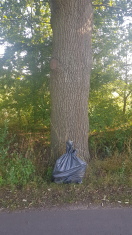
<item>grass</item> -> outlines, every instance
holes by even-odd
[[[7,155],[6,158],[11,157],[13,152],[21,153],[25,159],[29,159],[35,167],[35,171],[34,175],[30,180],[26,178],[27,183],[22,185],[14,184],[15,185],[7,184],[1,184],[0,193],[0,206],[1,210],[11,210],[40,207],[46,208],[70,205],[83,205],[90,206],[94,205],[103,206],[131,206],[132,204],[132,156],[131,146],[132,144],[130,137],[129,141],[122,143],[125,147],[125,151],[121,152],[116,149],[109,157],[106,153],[106,157],[100,158],[97,154],[93,156],[88,166],[82,185],[74,184],[62,184],[58,185],[51,182],[52,169],[52,162],[49,156],[49,145],[44,143],[43,133],[26,135],[20,133],[19,136],[15,136],[12,142],[6,142],[9,146],[4,148],[4,154]],[[11,139],[11,133],[7,136]],[[27,172],[24,176],[27,177]],[[101,149],[104,151],[105,147]],[[105,153],[102,154],[104,157]],[[20,164],[19,166],[21,170]]]

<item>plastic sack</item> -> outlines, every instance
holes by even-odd
[[[66,153],[61,156],[56,162],[53,172],[53,181],[56,183],[82,183],[82,180],[84,176],[87,164],[78,157],[76,155],[77,151],[74,149],[73,148],[73,141],[68,141],[66,144]]]

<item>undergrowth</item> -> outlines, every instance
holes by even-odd
[[[122,153],[124,153],[129,156],[132,155],[132,127],[130,126],[131,127],[122,128],[115,130],[108,130],[101,132],[95,133],[91,133],[89,137],[89,144],[91,156],[93,158],[103,159],[107,157],[112,157],[115,152]]]
[[[5,127],[2,129],[0,129],[1,133],[0,134],[0,185],[8,185],[15,186],[20,188],[25,185],[32,179],[35,172],[35,167],[30,159],[27,158],[20,153],[18,152],[16,148],[12,148],[14,149],[12,151],[10,150],[13,143],[15,137],[13,136],[9,138],[9,135],[7,123],[5,121]],[[15,143],[15,147],[18,146]]]
[[[2,195],[0,194],[2,207],[7,208],[7,207],[20,208],[32,206],[42,206],[50,204],[51,206],[65,203],[79,203],[92,202],[97,203],[103,200],[104,196],[109,202],[122,201],[131,204],[132,171],[132,147],[131,128],[124,130],[119,130],[95,134],[90,136],[90,148],[91,158],[82,185],[58,185],[51,182],[53,167],[53,162],[50,156],[49,144],[46,143],[45,133],[34,133],[26,134],[19,132],[14,135],[9,131],[7,123],[5,123],[5,127],[1,128],[0,143],[0,183]],[[26,196],[25,203],[21,202]]]

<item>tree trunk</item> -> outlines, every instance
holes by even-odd
[[[89,158],[88,145],[88,104],[89,84],[92,61],[91,43],[92,21],[92,14],[93,16],[91,0],[51,0],[51,22],[53,33],[53,48],[52,57],[50,65],[51,69],[51,133],[51,154],[55,159],[62,155],[65,151],[66,140],[71,140],[74,142],[74,146],[78,151],[78,155],[86,160]]]
[[[125,116],[126,111],[127,99],[126,92],[124,92],[123,103],[123,113]]]

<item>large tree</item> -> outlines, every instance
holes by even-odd
[[[49,109],[50,105],[49,94],[49,61],[51,57],[51,43],[52,35],[50,25],[50,10],[48,4],[49,0],[2,0],[0,4],[0,44],[5,44],[6,48],[4,54],[0,59],[0,121],[3,122],[3,117],[8,116],[10,120],[16,125],[19,120],[19,127],[28,126],[35,127],[49,124]],[[52,26],[54,35],[53,44],[53,53],[51,63],[51,85],[52,107],[52,140],[52,155],[58,157],[64,151],[66,139],[72,139],[75,143],[75,147],[78,148],[80,156],[88,157],[88,151],[87,140],[88,132],[87,107],[89,78],[91,63],[91,51],[90,47],[92,10],[90,1],[73,1],[51,0],[52,16]],[[121,26],[123,26],[123,18],[129,18],[131,14],[131,2],[126,0],[92,0],[94,11],[93,44],[93,66],[91,80],[91,86],[89,111],[91,123],[91,130],[96,129],[93,123],[95,120],[99,128],[100,122],[96,118],[99,113],[101,123],[108,124],[104,118],[102,108],[108,121],[113,114],[113,110],[110,115],[105,114],[106,98],[108,99],[108,104],[112,110],[111,96],[113,92],[119,93],[119,103],[124,102],[124,114],[128,112],[130,107],[131,85],[129,77],[129,58],[128,35],[122,31]],[[100,101],[101,94],[105,94],[101,100]],[[118,83],[113,83],[116,79]],[[127,106],[126,110],[126,101],[128,101]]]
[[[92,62],[91,43],[92,21],[93,13],[91,0],[51,0],[51,24],[53,32],[53,51],[50,65],[51,67],[51,102],[52,106],[51,119],[51,144],[52,156],[56,158],[65,152],[65,144],[68,139],[72,140],[80,156],[87,160],[89,158],[88,147],[88,102],[89,86],[90,74]]]
[[[52,154],[55,158],[59,156],[64,152],[65,142],[69,139],[73,140],[80,156],[84,157],[87,161],[89,157],[88,148],[88,118],[87,111],[89,87],[89,80],[92,61],[91,50],[91,43],[92,21],[93,15],[92,8],[92,4],[98,13],[97,22],[98,27],[107,25],[103,32],[109,34],[109,27],[112,26],[114,21],[118,21],[118,27],[123,23],[124,17],[130,17],[131,2],[125,0],[121,1],[117,0],[68,0],[50,0],[51,6],[51,21],[53,32],[53,50],[51,62],[51,99],[52,103],[51,122],[51,144]],[[108,45],[114,49],[116,45],[110,44]],[[95,53],[99,54],[98,48]],[[105,17],[106,21],[101,23]],[[109,26],[109,21],[111,22]]]

